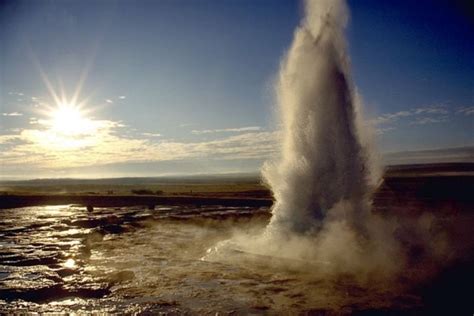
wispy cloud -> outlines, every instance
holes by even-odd
[[[118,98],[123,100],[124,99],[127,97],[123,95],[121,96],[118,97]]]
[[[416,120],[410,122],[411,125],[421,125],[437,123],[441,123],[446,122],[448,121],[448,117],[444,116],[444,117],[435,118],[431,117],[422,117],[416,118]]]
[[[114,102],[110,99],[106,99],[105,101],[108,103],[112,104]]]
[[[250,126],[248,127],[232,128],[218,129],[198,130],[192,130],[191,133],[197,135],[203,134],[220,133],[237,133],[253,131],[261,131],[262,129],[261,127],[257,126]]]
[[[159,133],[151,133],[145,132],[141,134],[144,136],[151,137],[160,137],[163,135]]]
[[[393,130],[397,130],[398,124],[403,123],[411,125],[423,125],[446,122],[450,120],[450,116],[452,113],[444,105],[435,105],[437,106],[420,107],[392,113],[386,113],[368,121],[369,124],[375,128],[376,134],[380,135]]]
[[[7,93],[9,94],[7,95],[9,95],[24,96],[24,93],[22,92],[17,92],[11,91]]]
[[[447,109],[442,106],[431,106],[433,107],[418,108],[414,110],[413,109],[414,114],[448,114],[449,112]]]
[[[232,136],[217,140],[205,142],[198,142],[190,144],[184,144],[191,149],[192,156],[197,157],[207,156],[211,158],[220,159],[239,159],[262,158],[266,158],[276,152],[278,132],[257,132],[255,133],[246,133]]]
[[[411,111],[398,111],[400,112],[391,113],[387,113],[377,117],[371,121],[374,125],[386,124],[387,123],[392,123],[396,121],[402,117],[407,117],[413,115]]]
[[[394,123],[404,118],[416,116],[424,114],[425,115],[446,115],[450,112],[443,106],[430,106],[428,107],[424,107],[411,109],[392,113],[387,113],[379,116],[372,120],[371,121],[372,124],[377,126],[378,125]],[[435,121],[432,122],[435,123]]]
[[[20,136],[17,134],[13,134],[11,135],[0,135],[0,145],[6,144],[20,139]]]
[[[11,112],[9,113],[2,113],[2,116],[7,116],[11,117],[18,116],[23,116],[23,113],[17,112]]]
[[[377,135],[381,135],[385,133],[395,129],[394,127],[378,127],[380,128],[376,128],[375,131]]]
[[[465,116],[467,116],[474,115],[474,106],[468,106],[470,107],[465,107],[459,108],[456,112],[456,114],[461,114]]]

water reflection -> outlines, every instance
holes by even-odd
[[[72,269],[76,267],[76,263],[75,263],[74,259],[69,258],[69,259],[66,260],[63,265],[64,267]]]
[[[287,314],[310,313],[315,310],[359,310],[392,307],[396,304],[415,307],[421,303],[419,297],[399,293],[382,285],[368,289],[361,289],[349,279],[341,278],[334,282],[318,278],[309,269],[297,270],[256,258],[239,255],[216,261],[201,260],[208,250],[220,241],[230,238],[234,231],[258,231],[268,223],[269,214],[267,208],[235,208],[216,206],[205,207],[183,206],[158,206],[151,210],[145,207],[109,208],[95,208],[91,214],[84,207],[63,206],[10,209],[0,212],[0,315],[15,312],[59,313],[184,314],[213,314],[217,311],[229,314],[260,314],[273,311],[282,311]]]
[[[144,207],[110,208],[95,208],[91,214],[83,207],[63,205],[59,206],[33,207],[3,210],[0,214],[0,313],[22,310],[40,312],[74,312],[80,310],[111,312],[127,310],[131,312],[144,311],[185,311],[185,307],[173,303],[178,298],[170,294],[172,289],[179,286],[180,281],[187,280],[196,283],[181,274],[191,273],[204,250],[221,235],[220,221],[224,219],[250,218],[256,216],[268,217],[268,209],[210,207],[206,208],[159,206],[152,210]],[[195,247],[196,238],[203,238],[206,242]],[[217,221],[213,227],[208,226],[209,221]],[[192,289],[183,287],[183,293]]]

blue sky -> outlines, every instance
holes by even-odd
[[[253,172],[276,151],[275,136],[278,130],[272,84],[281,58],[291,42],[293,33],[302,15],[302,4],[297,1],[244,0],[208,1],[3,1],[0,5],[0,139],[2,177],[123,176],[186,173]],[[388,163],[458,160],[473,160],[474,132],[474,19],[472,6],[450,1],[397,1],[353,0],[349,2],[351,18],[347,32],[354,81],[364,100],[367,119],[376,128],[378,149],[384,153],[430,150],[428,155],[413,153],[402,160],[390,161],[390,154],[386,155]],[[86,78],[78,98],[84,100],[82,124],[91,127],[74,136],[51,134],[51,112],[56,108],[40,72],[48,78],[55,91],[64,90],[70,100],[81,77]]]

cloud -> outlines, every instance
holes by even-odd
[[[384,127],[386,128],[380,127],[380,128],[376,128],[375,131],[377,135],[381,135],[389,131],[394,130],[396,129],[393,127]]]
[[[11,131],[9,135],[0,135],[0,160],[5,173],[23,169],[26,165],[34,172],[55,172],[59,170],[72,170],[76,168],[91,168],[105,165],[122,164],[132,164],[186,161],[221,161],[262,161],[277,155],[280,133],[276,131],[265,131],[258,127],[248,127],[210,130],[201,134],[218,133],[219,138],[208,141],[184,141],[163,139],[159,133],[142,132],[139,138],[136,133],[125,134],[132,129],[120,121],[98,120],[90,120],[92,128],[82,135],[61,135],[50,128],[47,121],[40,119],[34,119],[36,124],[26,129]],[[474,161],[474,147],[469,148],[419,151],[385,154],[386,162],[391,164],[433,162]],[[382,134],[395,128],[390,126],[378,126],[377,133]],[[425,115],[416,122],[423,124]],[[406,117],[397,112],[395,117]],[[236,133],[228,135],[227,132]]]
[[[117,135],[120,127],[120,123],[106,120],[94,120],[90,122],[90,129],[83,133],[75,135],[64,134],[56,131],[52,128],[48,127],[46,121],[39,122],[36,129],[24,129],[19,134],[14,135],[14,139],[21,142],[7,151],[0,152],[0,157],[5,167],[12,166],[17,166],[23,164],[45,169],[65,168],[73,166],[88,165],[92,165],[105,160],[118,161],[125,161],[128,159],[133,159],[134,154],[142,151],[146,147],[146,141],[138,139],[128,139]]]
[[[201,157],[205,156],[216,159],[244,159],[265,158],[269,158],[272,154],[276,153],[278,132],[257,132],[255,133],[246,133],[232,136],[212,141],[204,142],[198,142],[189,144],[185,144],[189,150],[190,157]]]
[[[384,124],[389,124],[394,123],[404,118],[416,116],[423,114],[428,115],[446,115],[450,112],[443,106],[430,106],[428,107],[424,107],[411,109],[397,112],[393,113],[388,113],[381,115],[370,121],[370,123],[376,126]],[[431,120],[425,120],[424,124],[431,123],[436,123],[439,121],[435,119]]]
[[[446,122],[448,121],[448,117],[433,118],[434,117],[421,117],[409,123],[412,125],[422,125],[436,123],[441,123]]]
[[[463,107],[457,110],[456,113],[457,114],[461,114],[465,116],[467,116],[474,115],[474,106],[471,106],[467,107]]]
[[[197,135],[203,134],[220,133],[236,133],[254,131],[258,131],[262,130],[262,128],[258,126],[250,126],[248,127],[234,128],[218,129],[198,130],[192,130],[191,133]]]
[[[118,98],[123,100],[124,99],[127,97],[123,95],[121,96],[118,97]]]
[[[434,107],[418,108],[414,110],[414,114],[447,114],[449,113],[448,110],[447,110],[441,106],[437,106],[439,107]]]
[[[2,113],[2,116],[7,116],[11,117],[18,116],[23,116],[23,114],[19,112],[11,112],[9,113]]]
[[[23,95],[25,94],[21,92],[17,92],[11,91],[7,93],[9,94],[7,95],[25,96]]]
[[[141,134],[144,136],[153,137],[161,137],[162,135],[158,133],[150,133],[146,132]]]
[[[88,128],[84,133],[72,135],[55,130],[47,120],[33,119],[30,123],[35,123],[34,127],[21,130],[17,135],[5,135],[0,138],[0,159],[5,170],[12,170],[27,166],[37,170],[55,170],[107,164],[170,161],[189,159],[225,160],[248,159],[265,159],[274,153],[277,146],[276,138],[278,133],[274,132],[260,131],[260,127],[249,127],[225,130],[242,133],[209,141],[200,141],[192,142],[186,141],[156,140],[160,133],[142,133],[142,137],[135,137],[128,134],[123,123],[114,121],[89,119]],[[9,150],[4,150],[7,145]]]
[[[35,117],[31,117],[29,120],[29,124],[32,125],[41,124],[42,122],[42,120],[39,120]]]
[[[382,114],[384,115],[379,116],[371,121],[374,125],[378,125],[382,124],[391,123],[398,120],[399,118],[404,117],[410,116],[413,114],[409,111],[399,111],[401,112]]]
[[[105,101],[108,103],[112,104],[114,102],[110,99],[106,99]]]
[[[441,105],[435,105],[437,106],[420,107],[392,113],[386,113],[368,121],[368,124],[373,126],[375,128],[376,134],[381,135],[385,133],[396,129],[396,123],[406,123],[408,119],[412,119],[407,123],[410,125],[423,125],[446,122],[448,121],[451,113],[445,106]],[[468,110],[463,109],[462,111],[468,112]],[[472,110],[474,114],[474,108]]]
[[[15,134],[11,134],[13,135],[0,135],[0,145],[2,145],[10,143],[20,139],[19,135]]]

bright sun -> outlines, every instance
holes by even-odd
[[[59,81],[60,86],[60,90],[56,91],[46,75],[39,66],[41,76],[49,92],[52,102],[43,103],[41,108],[38,111],[44,119],[34,119],[29,123],[41,125],[43,128],[30,131],[31,137],[38,144],[47,149],[59,151],[73,151],[83,148],[91,148],[102,143],[108,130],[107,121],[97,120],[87,115],[94,110],[86,107],[88,98],[79,101],[79,97],[87,72],[87,68],[83,73],[79,81],[71,98],[69,98],[63,88],[61,81]],[[65,159],[72,158],[64,155]]]
[[[93,128],[90,119],[85,118],[79,107],[74,104],[60,104],[57,108],[52,110],[50,114],[51,119],[50,123],[51,125],[51,129],[57,133],[69,136],[76,136],[89,133]]]

